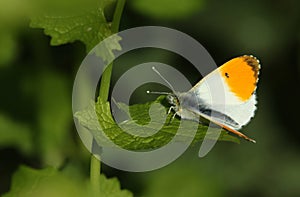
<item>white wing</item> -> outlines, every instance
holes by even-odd
[[[239,129],[243,126],[247,124],[254,115],[256,108],[256,96],[254,92],[246,102],[242,101],[235,96],[230,90],[228,86],[221,75],[218,69],[211,73],[202,80],[197,84],[189,91],[185,94],[194,95],[197,100],[193,102],[198,102],[200,106],[195,105],[190,109],[196,113],[200,111],[199,107],[204,108],[218,112],[225,115],[229,117],[229,119],[224,118],[223,122],[220,122],[220,118],[216,117],[210,117],[213,119],[231,128],[235,129]],[[230,118],[236,122],[238,124],[232,124]],[[182,95],[182,99],[184,100],[185,95]]]

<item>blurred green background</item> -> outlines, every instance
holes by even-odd
[[[102,164],[102,171],[109,177],[117,176],[121,183],[121,186],[133,192],[135,196],[287,196],[300,196],[300,165],[299,148],[300,131],[297,124],[299,118],[300,100],[299,88],[300,70],[300,2],[296,0],[281,1],[257,0],[248,1],[228,0],[223,1],[211,0],[132,0],[127,2],[121,21],[121,30],[144,25],[158,25],[173,28],[189,34],[197,40],[207,49],[218,65],[234,57],[245,54],[254,54],[261,62],[262,67],[257,91],[258,99],[258,109],[255,117],[242,131],[257,140],[257,145],[241,140],[240,144],[225,142],[219,142],[205,158],[197,158],[199,143],[190,149],[174,163],[161,169],[143,173],[132,173],[119,171]],[[89,154],[82,144],[77,134],[72,120],[71,105],[72,84],[78,68],[86,53],[84,46],[80,41],[60,46],[50,46],[50,37],[44,35],[43,30],[30,28],[29,21],[30,10],[34,8],[36,1],[0,0],[0,87],[2,91],[0,103],[0,194],[9,191],[13,174],[21,163],[38,169],[48,166],[62,168],[70,163],[74,172],[89,177]],[[173,54],[163,51],[150,49],[128,54],[117,61],[113,71],[112,84],[129,68],[139,63],[150,61],[165,62],[181,70],[194,84],[202,77],[197,73],[191,71],[192,67],[184,65],[185,61]],[[133,104],[156,98],[138,93],[132,99]]]

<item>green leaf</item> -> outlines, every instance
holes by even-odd
[[[31,130],[28,125],[14,121],[8,117],[4,116],[5,115],[0,114],[0,148],[7,147],[9,146],[18,148],[19,150],[26,154],[28,154],[32,153],[33,149],[33,137],[31,131]]]
[[[21,196],[25,197],[40,196],[77,196],[79,197],[85,194],[84,190],[88,187],[87,181],[82,183],[78,180],[72,179],[59,172],[53,168],[49,168],[41,170],[37,170],[29,168],[30,167],[21,166],[18,170],[13,176],[11,188],[9,192],[3,196],[8,197],[12,197]],[[86,190],[87,194],[90,190]]]
[[[48,168],[40,170],[32,169],[25,166],[21,166],[18,170],[13,176],[11,188],[9,192],[3,196],[6,197],[14,197],[19,196],[26,197],[41,196],[45,197],[56,196],[72,196],[76,197],[89,196],[94,196],[92,192],[91,185],[89,181],[83,178],[79,177],[74,177],[63,172],[58,171],[54,168]],[[129,191],[120,189],[120,184],[116,178],[108,179],[103,175],[100,176],[101,181],[100,188],[100,192],[101,196],[131,197],[132,195]]]
[[[106,6],[112,2],[110,0],[102,1],[90,0],[88,5],[83,8],[74,8],[73,1],[67,1],[63,8],[59,8],[60,11],[49,11],[45,13],[41,14],[37,14],[32,17],[30,26],[34,28],[43,28],[46,35],[51,36],[51,40],[50,44],[55,46],[73,42],[77,40],[83,42],[86,46],[87,51],[89,51],[101,41],[112,34],[110,26],[105,17],[104,11]],[[106,50],[110,51],[115,50],[120,50],[120,46],[119,43],[120,37],[116,36],[109,41],[113,44],[107,44]],[[82,6],[84,5],[84,1],[76,0],[77,4]],[[103,55],[104,60],[108,59],[107,54]],[[69,4],[74,9],[67,9]],[[66,10],[62,9],[66,7]]]
[[[199,123],[197,132],[195,136],[190,135],[190,133],[193,128],[190,123],[190,121],[182,120],[175,118],[170,124],[166,122],[158,132],[151,136],[145,137],[133,136],[124,131],[128,131],[136,129],[140,129],[140,132],[159,129],[156,125],[155,120],[152,126],[147,125],[150,120],[148,113],[151,104],[156,103],[161,103],[164,97],[159,97],[156,101],[143,104],[138,104],[130,106],[129,109],[126,105],[122,104],[119,106],[124,109],[126,113],[130,113],[132,117],[132,120],[128,120],[121,123],[119,127],[114,121],[110,114],[110,106],[108,102],[104,102],[99,99],[95,105],[92,101],[90,105],[86,110],[75,113],[75,116],[83,126],[87,128],[91,131],[99,145],[104,146],[111,146],[103,135],[102,131],[117,145],[129,150],[142,150],[158,148],[168,143],[176,134],[181,120],[189,123],[184,125],[185,136],[180,136],[183,140],[187,138],[193,138],[193,144],[204,139],[208,127]],[[229,141],[239,143],[239,139],[234,136],[229,135],[226,130],[222,130],[221,134],[218,140],[225,141]],[[161,108],[155,112],[154,117],[162,117],[166,112],[167,108]],[[141,124],[139,128],[138,128],[135,123]],[[208,137],[214,138],[208,133]],[[167,120],[172,117],[171,113]]]
[[[100,192],[101,196],[119,197],[131,197],[133,196],[132,193],[127,190],[121,190],[120,188],[120,184],[117,178],[112,178],[108,179],[104,176],[106,175],[101,174],[100,179]]]
[[[129,4],[138,12],[153,18],[160,19],[168,19],[166,20],[174,19],[178,19],[185,18],[195,13],[203,8],[204,0],[184,0],[186,1],[178,0],[131,0],[133,1],[129,1]]]

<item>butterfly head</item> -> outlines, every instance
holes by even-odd
[[[179,101],[178,97],[174,94],[168,94],[166,98],[167,98],[168,103],[174,106],[179,106]]]

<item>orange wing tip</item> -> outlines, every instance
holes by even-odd
[[[223,64],[220,68],[221,76],[223,76],[223,79],[231,92],[240,100],[244,102],[248,100],[255,92],[257,87],[258,79],[260,68],[260,64],[258,59],[252,55],[244,55],[239,57],[238,57],[231,60]]]
[[[243,58],[244,56],[246,62],[251,66],[252,66],[253,70],[255,73],[256,80],[256,84],[258,83],[259,79],[258,75],[259,77],[261,67],[260,60],[255,57],[256,56],[250,55],[243,55]],[[255,91],[257,87],[256,85],[254,91]]]
[[[259,70],[261,67],[260,60],[255,57],[256,56],[250,55],[243,55],[244,59],[245,57],[247,61],[248,58],[249,60],[253,60],[253,64],[255,61],[255,67],[256,65],[258,69],[258,73],[259,75]]]

